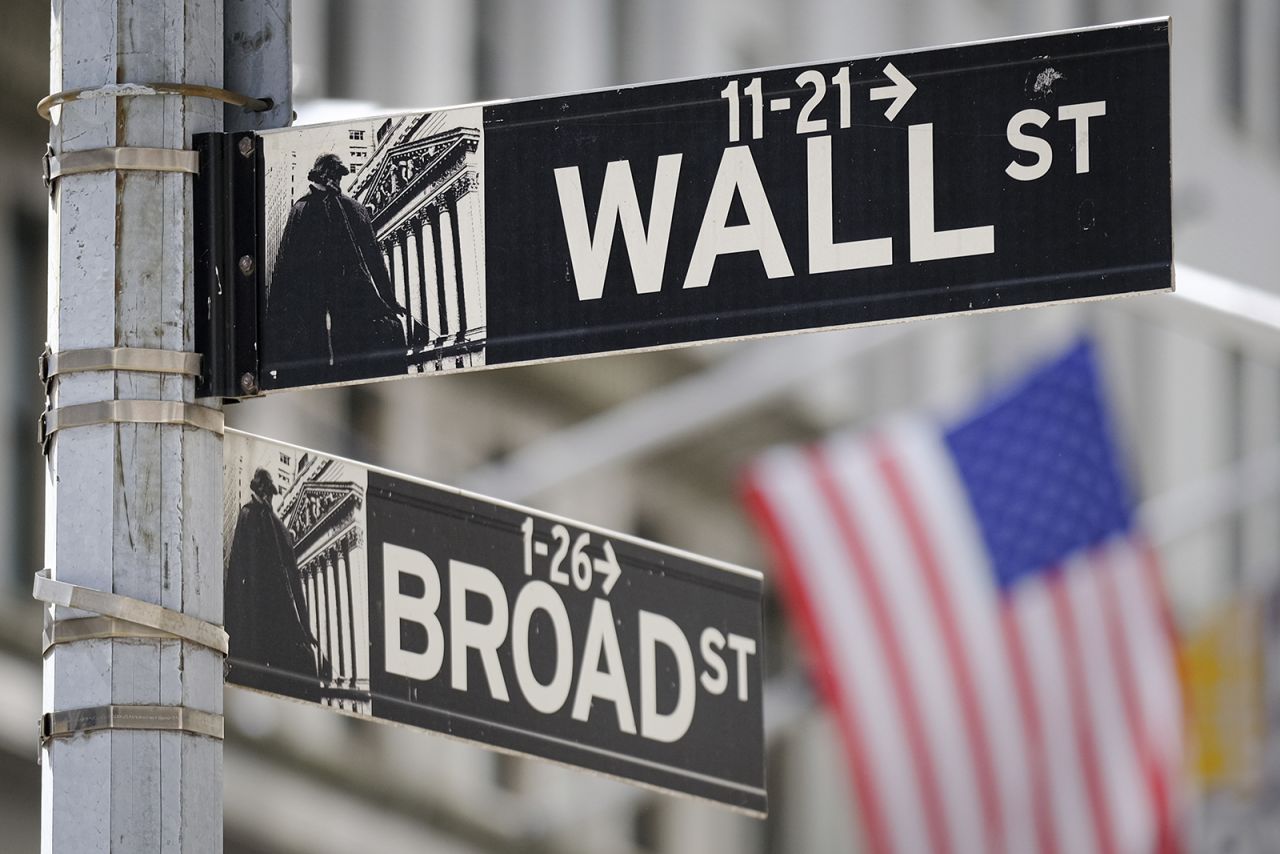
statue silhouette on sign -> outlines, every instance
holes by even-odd
[[[251,498],[239,511],[229,556],[224,606],[231,667],[244,670],[239,679],[241,684],[303,699],[318,700],[320,684],[319,645],[310,628],[309,614],[291,536],[272,506],[278,490],[268,470],[256,469],[250,484]]]
[[[283,231],[267,298],[263,343],[278,374],[288,373],[289,383],[329,382],[407,371],[407,344],[400,318],[406,314],[395,300],[392,283],[366,207],[341,192],[340,181],[350,171],[334,153],[320,154],[308,175],[310,190],[293,205]]]

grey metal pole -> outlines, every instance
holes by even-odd
[[[60,430],[53,436],[48,464],[46,560],[60,581],[156,603],[218,625],[222,623],[222,454],[220,434],[205,429],[152,423],[106,423]],[[178,173],[103,171],[63,176],[57,181],[50,216],[48,341],[53,352],[115,347],[192,350],[192,175]],[[42,851],[51,854],[108,852],[219,852],[222,847],[222,741],[178,731],[104,729],[49,740],[42,746]],[[222,0],[52,0],[51,79],[54,91],[140,82],[221,85],[223,57]],[[179,706],[221,714],[223,660],[214,650],[180,640],[100,638],[57,644],[44,657],[44,711],[52,712],[117,705]],[[192,133],[221,129],[224,105],[201,97],[103,94],[53,108],[50,141],[55,154],[121,146],[190,149]],[[109,400],[193,401],[193,380],[186,376],[129,371],[68,372],[53,381],[51,408]],[[90,616],[58,606],[56,619]]]

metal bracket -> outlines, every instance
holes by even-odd
[[[112,147],[69,152],[56,155],[51,146],[47,146],[43,161],[43,181],[52,196],[54,189],[54,181],[60,177],[77,174],[111,171],[143,171],[199,174],[199,156],[194,150],[138,147]]]
[[[46,568],[36,572],[32,596],[40,602],[87,611],[172,635],[176,638],[199,644],[226,656],[228,652],[228,635],[223,627],[159,605],[116,594],[96,590],[56,580],[50,577],[51,570]],[[57,643],[58,622],[54,622],[54,643]]]
[[[201,361],[199,353],[171,350],[123,347],[69,350],[53,353],[46,347],[39,358],[39,378],[47,387],[53,377],[67,373],[94,371],[119,371],[185,375],[199,377]]]
[[[112,705],[56,711],[43,714],[39,720],[39,733],[42,746],[52,738],[67,737],[91,731],[110,730],[177,731],[206,736],[220,740],[224,738],[224,720],[222,715],[179,706],[151,705]]]
[[[149,400],[107,400],[48,409],[41,416],[39,422],[39,440],[46,454],[53,434],[58,430],[103,424],[130,423],[184,425],[222,434],[224,418],[221,410],[179,401]]]
[[[265,274],[265,206],[262,200],[263,150],[255,133],[196,134],[191,144],[201,155],[201,174],[192,182],[194,214],[195,350],[203,354],[202,375],[196,386],[196,397],[220,397],[228,401],[259,394],[259,302]]]

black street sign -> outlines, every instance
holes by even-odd
[[[763,764],[761,576],[757,573],[591,526],[235,431],[227,431],[224,528],[227,562],[225,613],[230,642],[227,682],[363,716],[422,728],[505,750],[544,758],[763,815],[767,809]]]
[[[889,55],[250,134],[205,137],[197,201],[205,216],[196,264],[210,298],[203,334],[207,393],[235,396],[280,389],[505,365],[1171,288],[1169,21],[1159,20]]]

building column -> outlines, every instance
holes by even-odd
[[[465,289],[462,244],[459,232],[458,206],[455,188],[446,195],[445,211],[448,215],[450,251],[452,258],[451,270],[452,274],[453,295],[457,305],[458,324],[456,337],[458,341],[462,341],[470,325],[467,309]]]
[[[429,334],[433,334],[436,323],[432,318],[430,309],[432,304],[430,296],[434,291],[434,283],[428,279],[426,260],[427,252],[423,244],[425,228],[423,220],[419,218],[413,221],[412,226],[416,251],[417,279],[418,286],[417,293],[417,298],[420,314],[420,321],[428,330]]]
[[[483,250],[479,225],[482,221],[482,197],[479,191],[478,180],[474,175],[468,174],[463,176],[455,186],[457,195],[453,204],[455,216],[454,239],[458,270],[459,300],[465,307],[465,329],[483,328],[486,324],[485,285],[481,254]]]
[[[322,621],[322,632],[319,638],[323,657],[329,660],[332,668],[333,657],[332,652],[332,627],[330,613],[330,595],[327,574],[327,568],[322,556],[318,556],[316,560],[317,568],[317,583],[320,593]]]
[[[438,331],[441,336],[457,330],[456,313],[456,292],[451,287],[448,281],[448,272],[451,268],[452,245],[450,240],[448,254],[450,263],[446,265],[445,241],[441,239],[443,234],[448,234],[444,220],[445,212],[442,208],[435,208],[435,215],[431,219],[437,290],[437,301],[440,322]]]
[[[346,672],[350,686],[354,689],[359,670],[359,635],[353,601],[353,572],[350,559],[350,539],[345,537],[339,545],[339,558],[344,568],[345,592],[345,599],[347,607],[346,619],[349,632],[350,664]]]
[[[337,627],[338,659],[334,682],[340,684],[346,673],[346,652],[349,646],[349,642],[347,638],[348,630],[345,618],[346,607],[344,605],[345,585],[343,575],[344,566],[341,561],[336,547],[331,547],[327,553],[330,566],[333,574],[335,623]]]
[[[306,571],[306,582],[309,601],[309,619],[312,635],[318,642],[321,637],[321,631],[319,589],[314,565],[309,565]],[[321,657],[321,650],[318,646],[314,652],[318,673]]]
[[[338,613],[336,598],[335,572],[331,557],[325,553],[321,558],[325,573],[326,618],[328,629],[328,644],[331,669],[331,677],[330,684],[336,683],[340,670],[340,652],[339,639],[341,630],[337,618]]]
[[[413,321],[419,324],[425,325],[421,296],[422,290],[422,283],[420,259],[421,254],[420,235],[416,224],[410,223],[405,229],[405,263],[406,299],[404,305]]]

